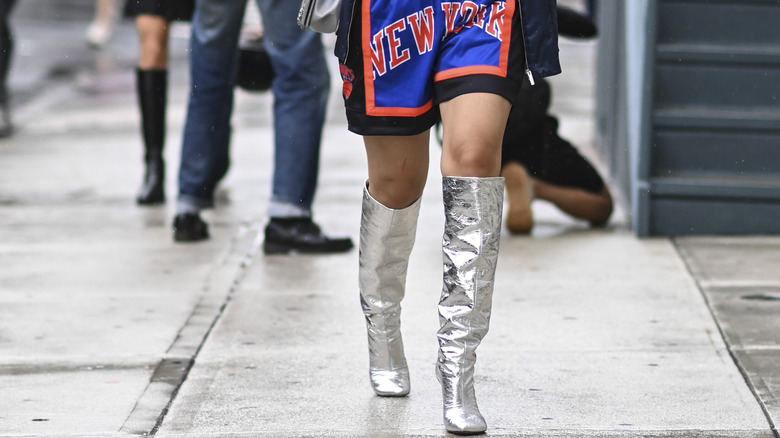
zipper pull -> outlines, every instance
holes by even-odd
[[[532,86],[536,84],[535,83],[532,72],[527,67],[526,72],[526,74],[529,79],[530,83]]]

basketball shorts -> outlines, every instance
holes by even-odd
[[[350,131],[362,135],[415,135],[426,131],[440,120],[438,105],[460,95],[477,92],[498,94],[511,102],[518,93],[526,68],[518,0],[472,0],[455,2],[438,0],[409,1],[403,0],[357,0],[352,13],[346,61],[340,66],[343,83],[343,94]]]

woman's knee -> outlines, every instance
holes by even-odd
[[[610,218],[613,212],[614,206],[613,200],[609,191],[605,185],[598,197],[598,204],[593,216],[590,220],[591,226],[600,227],[606,225]]]
[[[485,177],[499,176],[501,163],[500,146],[482,144],[478,142],[479,141],[466,144],[453,145],[448,147],[446,145],[442,156],[442,173],[446,176]]]
[[[364,137],[368,161],[369,191],[375,199],[387,207],[395,209],[405,208],[417,200],[421,196],[427,177],[429,162],[429,134],[427,131],[418,135],[403,137]]]
[[[389,208],[396,209],[406,208],[420,198],[425,184],[425,179],[411,178],[401,178],[388,176],[380,177],[375,176],[369,179],[368,185],[369,193],[379,202],[383,205]]]

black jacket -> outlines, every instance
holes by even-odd
[[[521,17],[525,47],[527,66],[537,80],[541,78],[555,75],[561,73],[559,58],[556,0],[519,0],[521,13]]]

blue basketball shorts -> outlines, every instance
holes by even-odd
[[[438,105],[462,94],[481,92],[501,95],[511,102],[518,93],[526,69],[518,0],[473,0],[456,2],[437,0],[408,1],[404,0],[356,0],[349,31],[347,58],[341,68],[345,105],[350,130],[361,135],[414,135],[427,131],[440,120]]]

